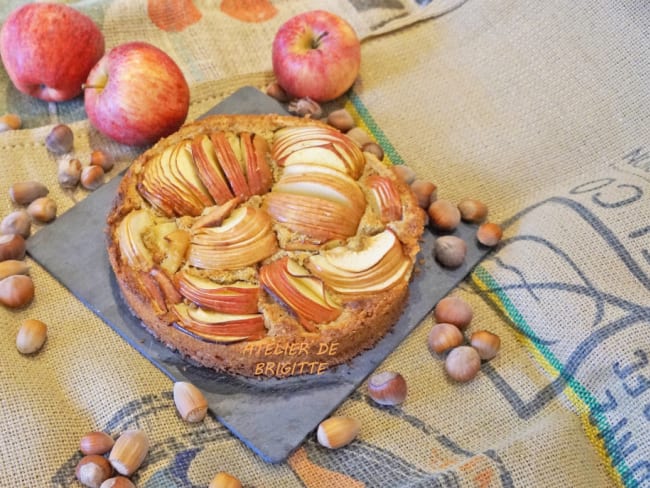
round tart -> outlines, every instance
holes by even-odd
[[[307,119],[272,115],[212,116],[184,126],[176,133],[164,139],[136,159],[121,182],[107,220],[108,254],[123,296],[134,314],[155,337],[193,362],[214,369],[247,376],[282,377],[303,374],[319,374],[373,346],[398,319],[405,305],[425,217],[408,185],[371,154],[362,152],[351,139],[326,124]]]

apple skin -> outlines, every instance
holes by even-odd
[[[15,9],[7,18],[0,32],[0,54],[6,70],[15,87],[21,92],[46,101],[59,102],[74,98],[82,92],[82,85],[91,69],[104,54],[104,37],[95,23],[87,16],[67,5],[48,3],[31,3]]]
[[[158,48],[150,44],[142,42],[129,42],[111,49],[91,70],[85,83],[84,96],[85,109],[91,124],[101,132],[116,141],[127,145],[138,146],[151,144],[176,131],[184,122],[188,114],[190,96],[188,84],[180,68],[168,55]]]
[[[299,14],[291,18],[278,29],[272,47],[272,58],[273,68],[277,81],[283,89],[291,95],[298,98],[308,97],[319,102],[330,101],[340,96],[350,88],[358,76],[361,57],[360,42],[353,28],[343,19],[335,14],[320,9]]]

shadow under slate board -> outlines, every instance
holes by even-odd
[[[455,232],[469,243],[466,262],[458,269],[450,270],[440,267],[434,259],[432,252],[435,236],[427,230],[422,244],[420,272],[415,275],[410,287],[410,299],[405,311],[391,332],[374,348],[353,359],[349,364],[343,365],[316,376],[260,380],[235,377],[192,365],[154,339],[131,313],[122,299],[105,250],[105,219],[121,178],[116,177],[28,239],[28,253],[134,348],[174,381],[188,381],[200,388],[207,397],[210,410],[218,420],[266,462],[281,462],[373,372],[377,367],[426,316],[437,302],[456,286],[487,251],[476,244],[474,226],[463,224]],[[281,105],[252,87],[244,87],[205,114],[230,113],[286,113]]]

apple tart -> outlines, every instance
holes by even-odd
[[[425,217],[409,187],[371,154],[362,152],[353,140],[322,122],[293,117],[270,115],[221,115],[186,124],[178,132],[158,142],[134,161],[121,183],[107,220],[108,255],[126,304],[154,336],[192,362],[221,371],[253,377],[284,377],[301,374],[319,374],[373,346],[397,321],[408,298],[408,283],[412,275]]]

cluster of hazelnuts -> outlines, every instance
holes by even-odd
[[[60,186],[67,189],[75,189],[79,184],[86,190],[93,191],[104,184],[105,176],[114,166],[113,160],[102,150],[96,149],[91,152],[89,164],[83,165],[78,158],[62,158],[58,163],[58,171],[57,175]],[[68,154],[73,150],[74,140],[74,135],[70,127],[64,124],[57,124],[46,137],[45,144],[49,152],[58,157]]]

